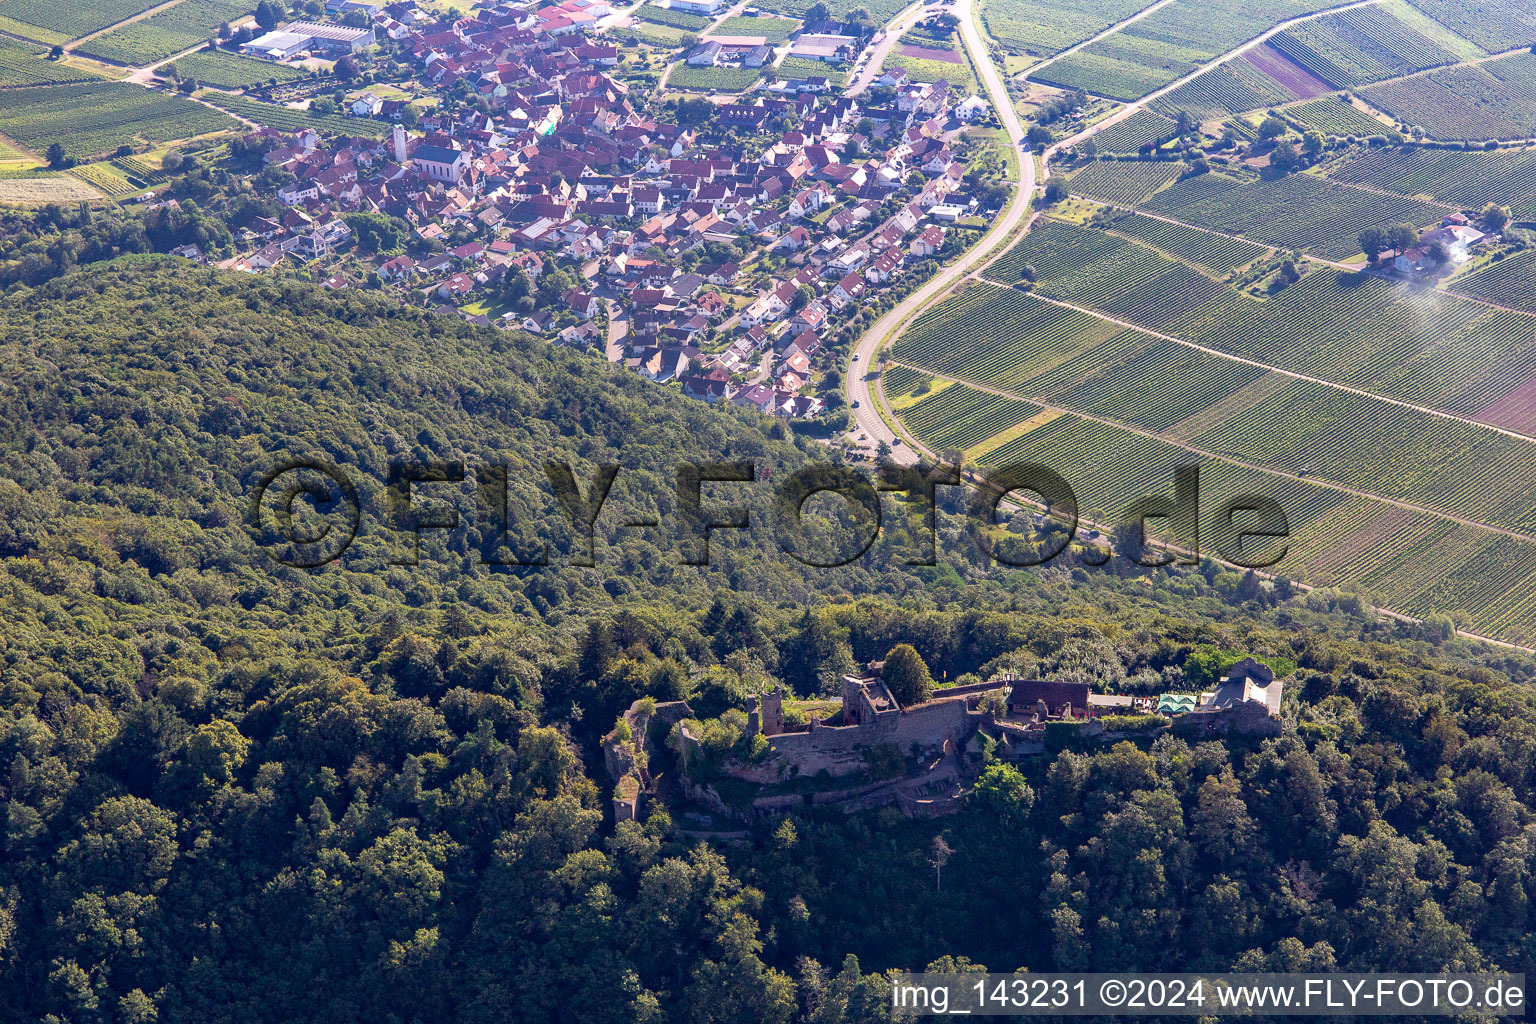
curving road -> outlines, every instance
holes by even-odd
[[[863,447],[874,448],[881,441],[893,446],[892,459],[905,465],[916,462],[919,454],[901,442],[880,417],[867,375],[874,368],[870,365],[879,347],[909,318],[940,299],[944,292],[971,272],[1003,238],[1016,229],[1028,213],[1036,184],[1034,160],[1029,153],[1019,152],[1021,179],[1009,204],[982,239],[882,317],[855,345],[852,364],[846,378],[845,392],[856,422],[850,433]],[[972,14],[972,0],[957,0],[952,9],[960,23],[959,30],[973,63],[1012,146],[1017,149],[1025,134],[1002,80],[978,32]]]

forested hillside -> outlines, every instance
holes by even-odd
[[[1373,620],[1358,598],[1270,589],[1207,564],[1198,570],[988,569],[952,514],[941,515],[940,567],[908,568],[907,551],[882,542],[846,569],[813,570],[782,555],[769,529],[717,532],[711,567],[678,566],[671,478],[678,460],[750,460],[779,478],[817,455],[764,420],[696,403],[521,335],[482,331],[367,296],[135,257],[0,298],[0,809],[0,1016],[77,1023],[166,1021],[864,1021],[884,1018],[882,971],[970,961],[991,968],[1536,969],[1531,898],[1536,895],[1536,666],[1406,624]],[[1196,678],[1208,646],[1296,662],[1279,740],[1112,746],[988,768],[966,811],[934,822],[830,812],[768,821],[741,843],[701,844],[678,834],[664,809],[614,827],[597,740],[635,698],[689,699],[700,715],[720,715],[772,682],[814,696],[844,669],[911,642],[939,677],[1012,669],[1154,693]],[[357,541],[339,563],[311,571],[278,565],[245,522],[254,481],[285,458],[317,456],[352,470],[364,515]],[[465,518],[457,532],[425,531],[420,566],[400,565],[401,538],[386,527],[388,464],[395,459],[506,464],[513,542],[499,544],[466,485],[419,485],[418,500],[453,498]],[[541,472],[546,459],[570,461],[585,489],[596,462],[621,463],[589,568],[567,565],[573,542]],[[549,541],[550,568],[492,568],[481,556],[535,551]],[[711,500],[767,508],[765,488],[721,483]],[[936,834],[954,851],[937,880],[929,855]]]

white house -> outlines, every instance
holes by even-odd
[[[353,115],[361,117],[375,117],[383,110],[383,100],[371,93],[365,92],[353,101],[351,108]]]

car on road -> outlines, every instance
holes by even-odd
[[[858,361],[860,357],[859,353],[855,352],[852,356],[852,361]]]
[[[852,408],[857,409],[860,407],[860,400],[854,400],[851,405]]]
[[[902,439],[898,436],[899,437],[894,437],[891,443],[893,447],[902,445]]]

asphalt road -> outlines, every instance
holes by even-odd
[[[868,376],[877,349],[904,320],[939,300],[947,290],[973,270],[999,240],[1014,230],[1027,217],[1036,183],[1034,162],[1029,153],[1019,152],[1021,179],[1009,204],[982,239],[882,317],[856,344],[844,389],[855,421],[851,436],[856,443],[873,450],[881,440],[892,446],[892,459],[905,465],[916,462],[919,454],[900,442],[879,416]],[[976,29],[971,10],[972,0],[960,0],[951,9],[959,20],[961,36],[1002,125],[1016,151],[1025,134],[1000,75]]]

